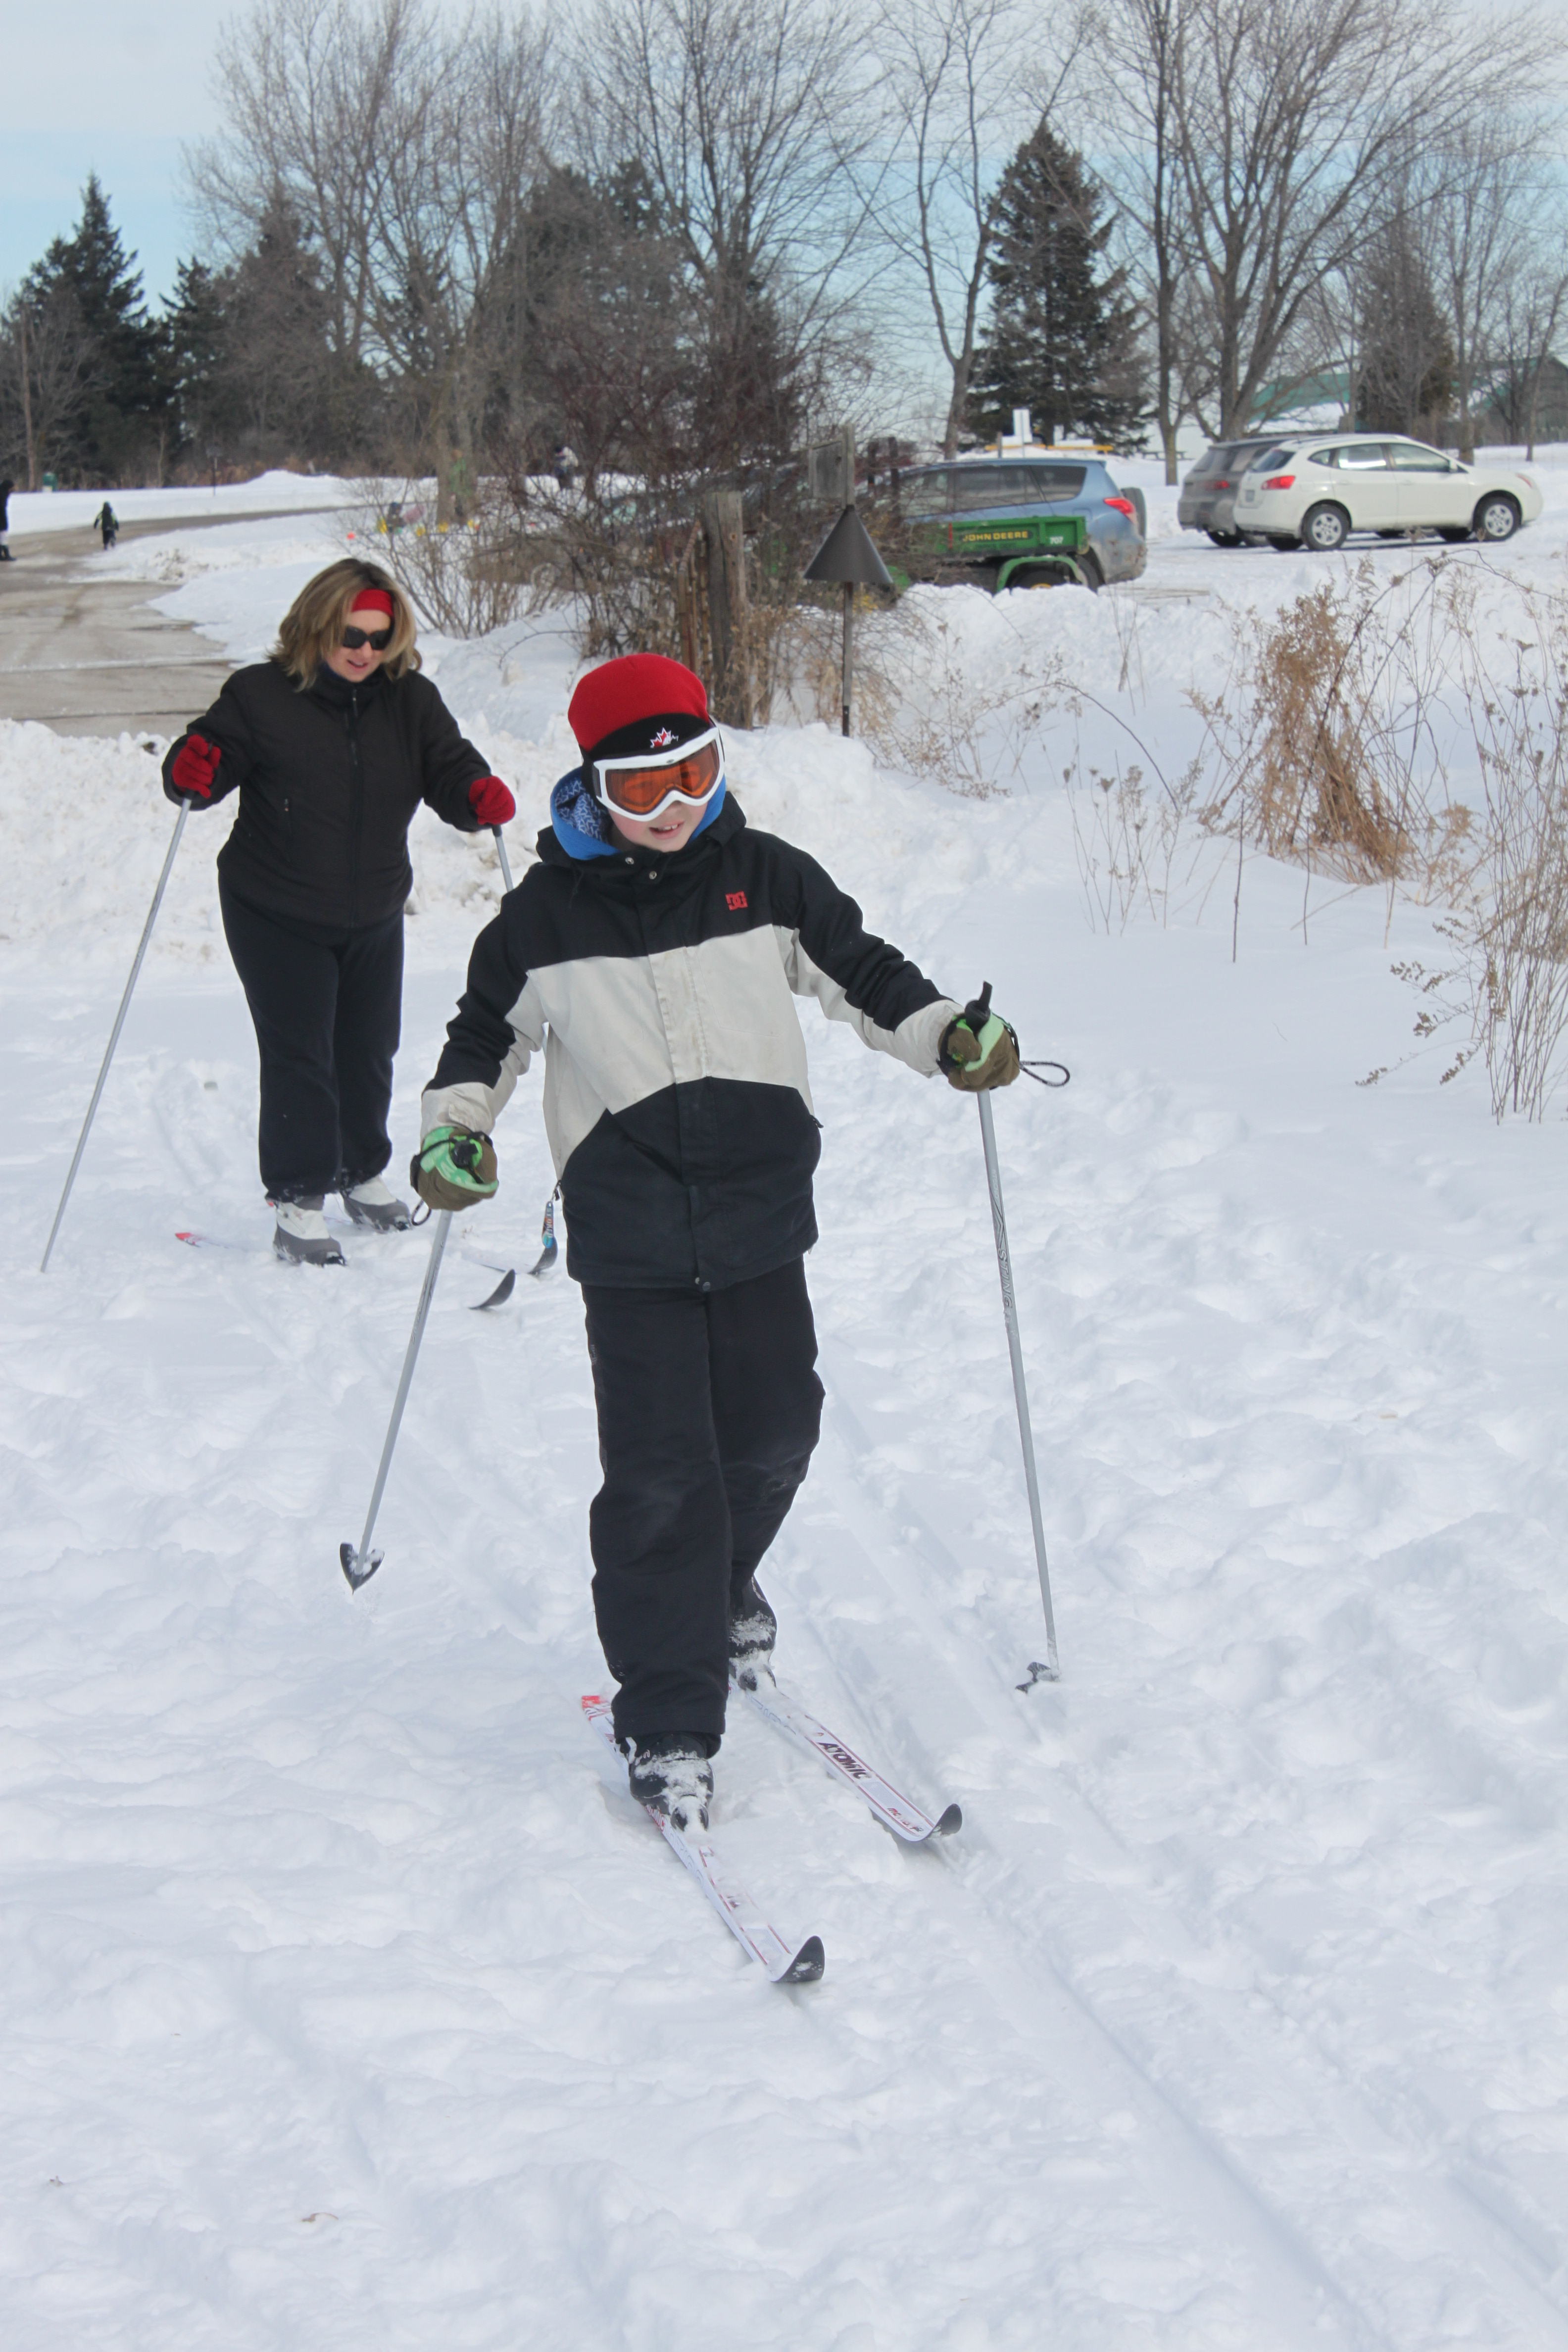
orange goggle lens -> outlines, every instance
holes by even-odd
[[[721,747],[715,739],[694,746],[690,753],[664,764],[637,765],[600,762],[599,774],[605,796],[612,807],[639,821],[654,814],[671,798],[677,797],[700,803],[710,797],[718,783],[721,764]]]

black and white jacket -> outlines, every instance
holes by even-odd
[[[717,1289],[763,1275],[801,1255],[816,1239],[811,1185],[820,1147],[794,995],[814,995],[829,1016],[851,1023],[868,1044],[933,1076],[942,1031],[959,1009],[894,948],[866,931],[859,908],[811,857],[783,840],[751,829],[731,797],[674,857],[617,850],[582,862],[550,831],[539,836],[539,859],[474,944],[464,995],[422,1108],[422,1130],[445,1123],[489,1133],[534,1050],[545,1049],[544,1118],[566,1214],[569,1270],[579,1282],[610,1286]]]

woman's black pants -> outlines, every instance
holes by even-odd
[[[226,935],[255,1026],[260,1057],[259,1161],[263,1188],[273,1202],[309,1199],[365,1181],[384,1171],[392,1155],[387,1128],[395,1055],[399,1042],[403,961],[403,912],[367,929],[340,929],[279,919],[239,900],[220,877],[220,902]]]
[[[763,1276],[704,1295],[584,1286],[604,1482],[589,1510],[595,1608],[607,1665],[620,1686],[613,1709],[617,1738],[677,1729],[703,1735],[715,1748],[724,1729],[731,1591],[744,1587],[787,1514],[818,1438],[824,1390],[815,1370],[816,1341],[802,1259]]]

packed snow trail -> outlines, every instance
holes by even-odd
[[[773,1989],[702,1906],[583,1736],[578,1695],[604,1685],[589,1607],[585,1507],[598,1472],[578,1292],[561,1274],[483,1317],[458,1282],[437,1293],[377,1530],[386,1564],[356,1600],[335,1559],[373,1475],[428,1244],[347,1235],[341,1276],[275,1266],[254,1172],[254,1045],[212,917],[209,831],[177,871],[48,1276],[33,1271],[167,834],[142,753],[94,764],[0,730],[5,1330],[0,1339],[7,1568],[1,1591],[0,2277],[7,2349],[337,2347],[832,2352],[1534,2352],[1568,2344],[1563,1832],[1568,1205],[1563,1126],[1492,1128],[1476,1073],[1439,1091],[1430,1066],[1354,1086],[1405,1048],[1412,1012],[1388,965],[1429,940],[1428,919],[1352,895],[1299,934],[1300,877],[1251,871],[1240,963],[1224,927],[1087,933],[1066,812],[1047,797],[974,804],[876,775],[860,748],[775,732],[739,747],[737,793],[753,821],[797,834],[946,986],[989,979],[1027,1048],[1072,1064],[1067,1094],[1013,1088],[996,1113],[1065,1680],[1017,1692],[1042,1627],[973,1110],[806,1017],[824,1155],[811,1278],[828,1399],[822,1448],[767,1569],[782,1681],[901,1786],[962,1802],[963,1837],[909,1850],[741,1706],[717,1763],[716,1833],[741,1877],[823,1935],[832,1965],[818,1987]],[[491,852],[422,832],[394,1137],[405,1150],[474,927],[500,888]],[[476,1255],[528,1266],[550,1178],[531,1072],[500,1126],[499,1201],[461,1224]],[[518,769],[538,802],[554,754],[521,732]],[[256,1241],[255,1251],[184,1249],[175,1226]]]

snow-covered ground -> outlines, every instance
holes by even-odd
[[[1043,1640],[974,1108],[806,1013],[824,1155],[812,1280],[829,1399],[822,1450],[763,1580],[781,1614],[780,1675],[917,1791],[963,1802],[964,1832],[939,1853],[899,1849],[852,1797],[742,1716],[718,1759],[717,1832],[781,1925],[827,1945],[820,1987],[774,1990],[705,1909],[579,1723],[578,1698],[605,1682],[588,1610],[585,1509],[598,1475],[579,1297],[561,1273],[477,1317],[495,1264],[530,1265],[550,1175],[531,1072],[498,1134],[503,1185],[444,1272],[380,1524],[385,1567],[351,1600],[336,1549],[358,1535],[427,1251],[421,1236],[347,1241],[351,1266],[331,1280],[276,1267],[254,1168],[255,1048],[217,924],[211,862],[227,821],[194,817],[49,1275],[36,1265],[173,822],[147,753],[0,728],[0,1098],[5,1102],[0,1798],[0,2306],[7,2351],[473,2347],[473,2352],[1514,2352],[1568,2344],[1568,1686],[1560,1531],[1568,1515],[1568,1128],[1493,1125],[1478,1068],[1440,1089],[1393,962],[1432,951],[1433,912],[1320,885],[1303,940],[1301,876],[1251,862],[1233,963],[1228,878],[1178,918],[1107,936],[1088,924],[1058,731],[1030,741],[1007,795],[975,801],[890,772],[818,726],[734,740],[732,781],[751,820],[803,840],[948,990],[991,981],[1029,1051],[1072,1066],[1065,1094],[1020,1085],[995,1105],[1065,1676],[1020,1694]],[[1173,496],[1156,490],[1149,577],[1128,595],[937,599],[930,625],[976,677],[1060,652],[1084,692],[1076,753],[1108,770],[1131,729],[1178,765],[1194,739],[1184,691],[1226,674],[1241,614],[1323,575],[1321,561],[1221,551],[1173,530]],[[430,652],[442,689],[520,792],[516,865],[563,766],[573,647],[558,618]],[[333,527],[242,523],[120,550],[238,657],[257,654]],[[422,823],[394,1134],[401,1156],[497,872],[490,847]],[[1563,579],[1568,480],[1548,463],[1546,516],[1497,557],[1489,594]],[[237,1244],[193,1254],[178,1227]]]

